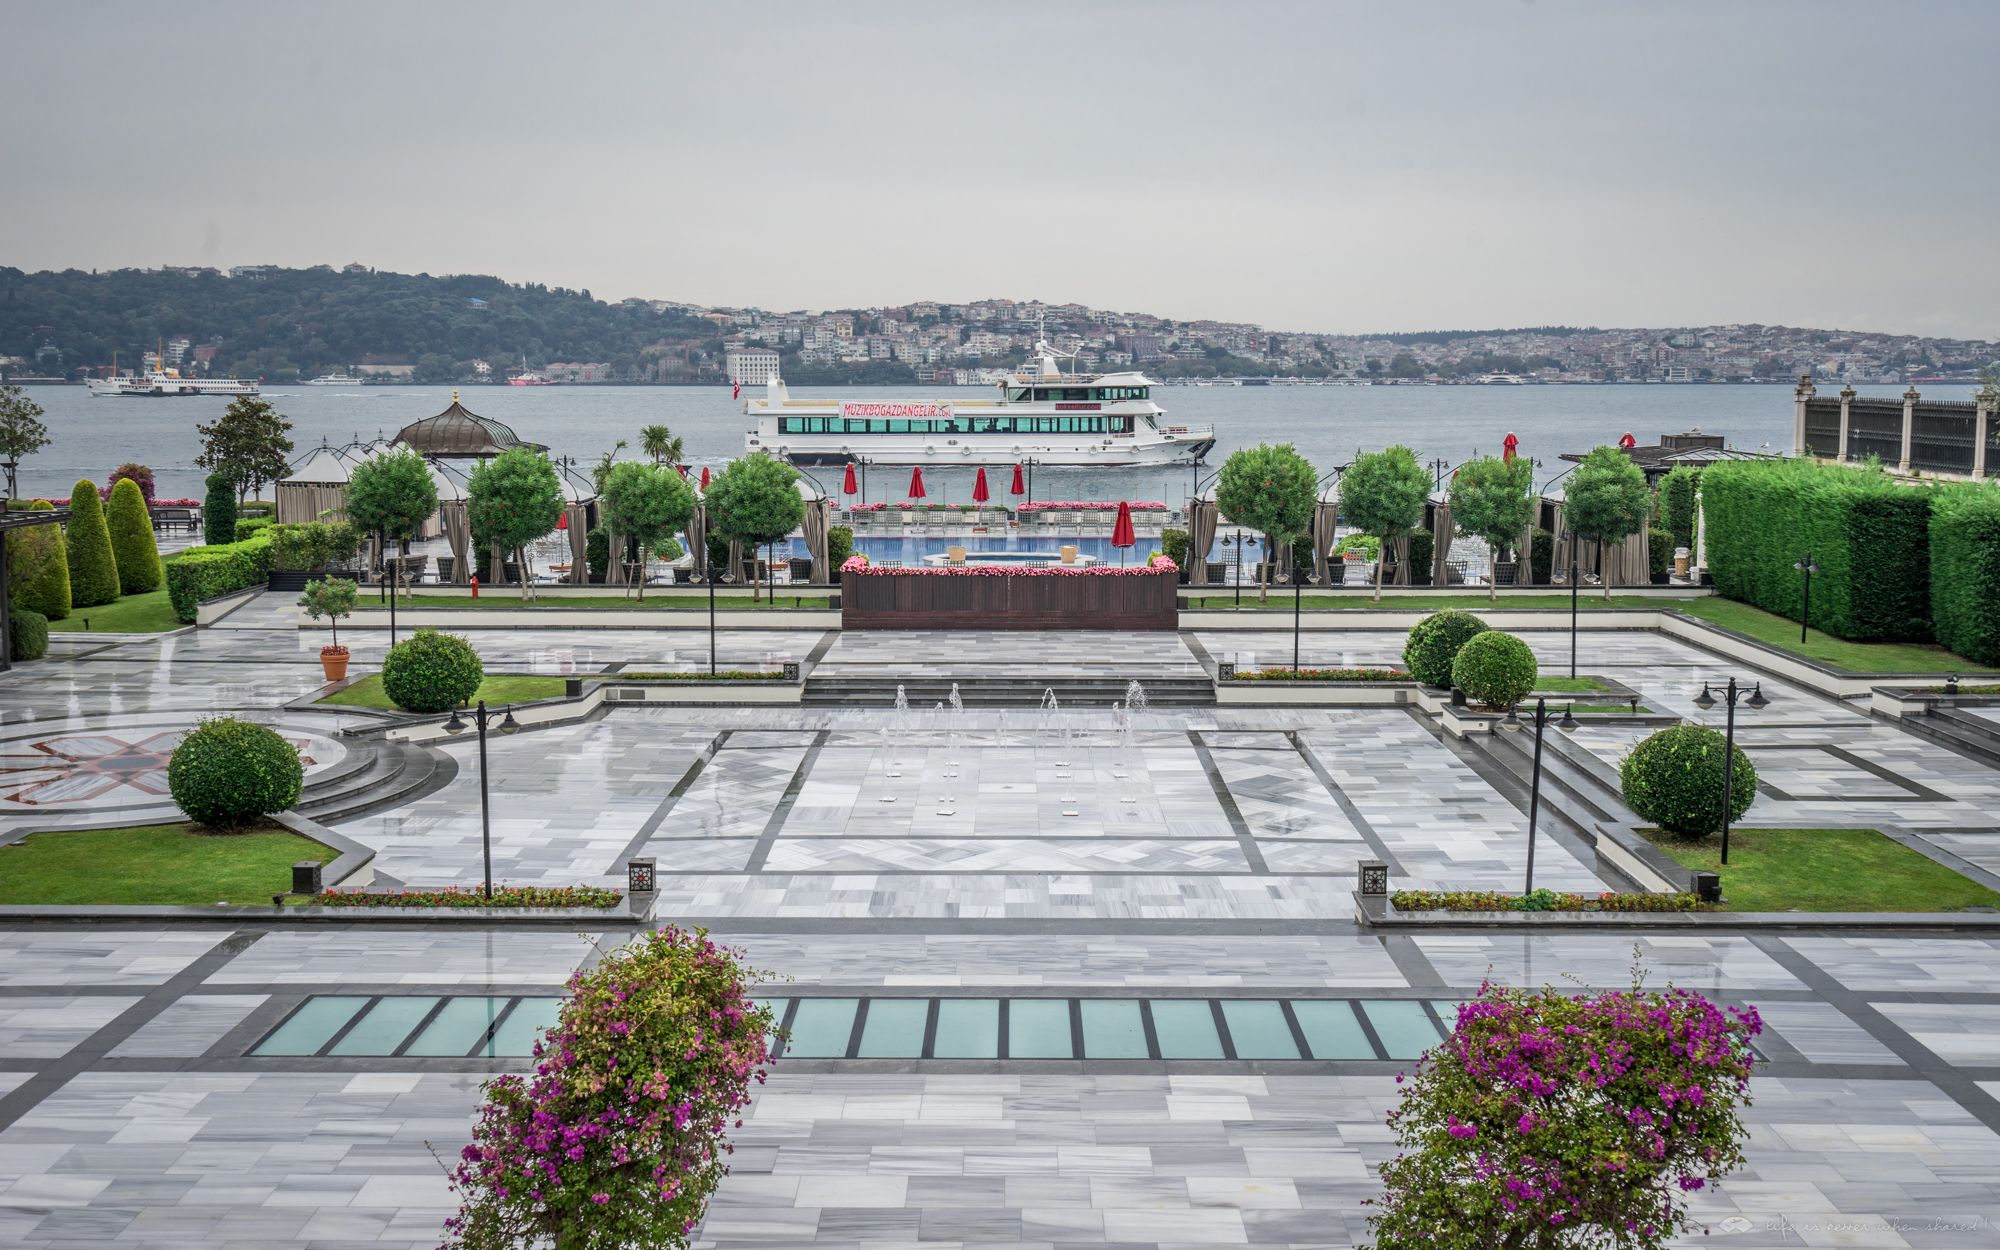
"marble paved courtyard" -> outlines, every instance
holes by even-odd
[[[1064,709],[623,708],[491,743],[495,875],[510,882],[618,882],[631,855],[658,859],[661,920],[701,922],[781,978],[764,989],[793,1027],[796,1048],[757,1096],[698,1244],[716,1247],[1347,1246],[1362,1242],[1397,1079],[1481,981],[1618,987],[1643,972],[1764,1014],[1747,1169],[1696,1196],[1707,1245],[1983,1248],[2000,1240],[2000,941],[1953,933],[1381,934],[1352,922],[1356,863],[1379,858],[1402,884],[1518,889],[1526,816],[1479,758],[1403,708],[1151,708],[1126,717],[1101,706]],[[36,924],[0,920],[0,1247],[434,1247],[450,1204],[439,1163],[462,1145],[486,1075],[522,1069],[521,1048],[566,977],[622,935],[485,925]],[[268,720],[334,767],[361,715],[313,707],[319,639],[269,595],[210,629],[162,638],[61,637],[50,662],[0,678],[0,832],[76,820],[100,799],[131,817],[168,813],[145,768],[156,741],[219,709]],[[1749,823],[1894,826],[1989,870],[2000,864],[2000,772],[1784,681],[1765,679],[1772,706],[1738,726],[1767,787]],[[827,676],[933,679],[994,672],[1181,678],[1215,664],[1288,661],[1290,634],[1236,631],[1128,638],[823,634],[769,629],[725,631],[717,648],[726,667],[801,660]],[[473,747],[452,741],[434,789],[336,828],[375,849],[381,877],[413,886],[477,881],[481,837]],[[706,665],[704,631],[470,630],[491,672],[580,673]],[[1586,636],[1583,671],[1614,678],[1655,710],[1693,718],[1700,683],[1742,673],[1698,648],[1639,632]],[[1306,664],[1381,663],[1401,651],[1396,631],[1308,632]],[[1588,848],[1543,830],[1536,884],[1605,889]],[[1633,731],[1586,724],[1571,745],[1613,765]],[[1568,636],[1529,634],[1547,666],[1567,663]],[[383,633],[355,630],[356,667],[379,663]]]

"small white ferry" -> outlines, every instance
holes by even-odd
[[[798,465],[839,464],[861,459],[884,464],[935,464],[1033,460],[1041,464],[1110,466],[1161,465],[1198,459],[1215,445],[1213,425],[1170,424],[1150,394],[1155,383],[1140,373],[1064,374],[1058,353],[1047,341],[1039,341],[1033,369],[1009,375],[999,383],[1000,399],[969,401],[930,398],[906,400],[793,399],[780,379],[769,380],[763,398],[747,398],[744,413],[756,420],[746,437],[748,450],[768,452]]]
[[[326,374],[308,380],[303,384],[314,386],[328,386],[357,387],[365,384],[362,378],[348,375],[343,372]]]
[[[94,396],[163,397],[211,395],[236,396],[254,396],[260,394],[260,383],[254,379],[182,377],[176,369],[154,370],[139,376],[121,376],[87,380],[88,391]]]

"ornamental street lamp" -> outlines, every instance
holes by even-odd
[[[1803,601],[1801,619],[1800,643],[1806,644],[1810,605],[1810,584],[1812,575],[1820,571],[1819,567],[1813,560],[1811,553],[1807,552],[1802,559],[1794,562],[1793,568],[1803,574]]]
[[[1722,831],[1720,863],[1727,866],[1733,797],[1733,733],[1736,706],[1740,698],[1750,709],[1761,709],[1770,703],[1761,693],[1761,681],[1747,690],[1739,686],[1735,678],[1730,677],[1723,695],[1727,704],[1724,767],[1724,790],[1722,806]],[[1693,702],[1705,712],[1716,705],[1709,683],[1704,682],[1701,694]]]
[[[704,562],[708,596],[709,663],[711,677],[716,676],[716,589],[717,575],[712,560],[704,558]]]
[[[484,892],[486,899],[491,900],[493,893],[490,832],[490,801],[488,783],[487,737],[490,713],[484,700],[480,700],[474,711],[474,721],[478,732],[482,822],[482,837],[484,868]],[[447,733],[456,736],[468,727],[455,708],[444,728]],[[512,735],[521,728],[513,717],[510,704],[504,718],[497,727],[502,734]]]
[[[1226,535],[1220,540],[1223,547],[1233,552],[1234,569],[1232,580],[1234,588],[1234,606],[1240,608],[1241,596],[1241,566],[1243,549],[1249,547],[1254,548],[1258,541],[1256,537],[1239,530],[1230,535]]]
[[[1539,802],[1539,781],[1542,763],[1544,729],[1550,717],[1545,699],[1537,698],[1533,715],[1534,729],[1534,747],[1531,774],[1531,791],[1524,893],[1532,893],[1535,849]],[[1561,732],[1573,732],[1577,727],[1570,706],[1566,705],[1556,726]],[[1507,716],[1501,723],[1501,728],[1509,732],[1518,732],[1523,725],[1514,708],[1510,707]]]

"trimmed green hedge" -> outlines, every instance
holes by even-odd
[[[130,478],[124,478],[113,488],[108,509],[108,524],[121,593],[127,595],[147,593],[159,589],[163,575],[149,510],[138,483]]]
[[[1658,731],[1636,745],[1621,763],[1621,794],[1628,808],[1670,834],[1698,838],[1721,830],[1725,755],[1733,759],[1729,793],[1732,822],[1745,814],[1756,797],[1757,772],[1742,748],[1730,748],[1723,733],[1702,726],[1683,724]]]
[[[170,793],[181,810],[200,825],[219,830],[234,829],[297,805],[302,791],[303,766],[296,748],[269,728],[229,717],[206,720],[182,740],[171,756],[167,772]]]
[[[71,594],[66,548],[61,526],[50,524],[11,531],[5,537],[5,559],[9,560],[10,600],[15,608],[32,610],[51,620],[63,620],[71,613]],[[16,507],[11,510],[53,511],[53,506],[44,501],[24,508]]]
[[[1836,637],[1860,641],[1927,641],[1931,638],[1930,545],[1931,490],[1899,484],[1880,471],[1795,460],[1720,462],[1703,471],[1701,483],[1708,563],[1719,593],[1796,620],[1802,610],[1803,576],[1792,564],[1809,553],[1821,570],[1813,576],[1810,624]]]
[[[234,534],[233,541],[246,541],[260,531],[271,527],[275,522],[270,516],[241,517],[234,522]]]
[[[238,516],[234,479],[229,474],[218,471],[207,477],[202,517],[204,530],[204,542],[211,546],[220,546],[249,536],[236,531]]]
[[[48,618],[39,613],[26,608],[12,608],[9,614],[7,643],[11,662],[39,660],[45,656],[48,648]]]
[[[196,621],[197,606],[203,601],[254,587],[268,580],[272,565],[272,544],[268,533],[260,533],[243,542],[193,548],[165,560],[166,583],[176,618],[185,624]]]
[[[1935,493],[1929,529],[1931,566],[1931,613],[1937,640],[1949,649],[1980,664],[2000,666],[2000,486],[1954,486]]]
[[[70,502],[71,517],[65,534],[71,587],[71,605],[76,608],[95,606],[115,602],[119,597],[119,575],[101,499],[94,482],[84,479],[76,483]]]

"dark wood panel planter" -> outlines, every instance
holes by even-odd
[[[1042,575],[946,576],[913,572],[873,572],[848,576],[841,583],[842,629],[949,629],[1014,630],[1053,629],[1147,631],[1177,629],[1176,576],[1171,570],[1141,575]]]

